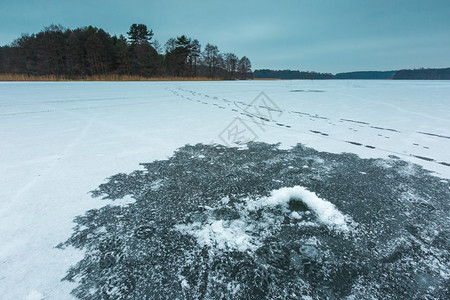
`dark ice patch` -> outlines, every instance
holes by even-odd
[[[114,175],[93,192],[93,196],[114,200],[132,196],[136,201],[125,205],[112,205],[90,210],[75,219],[76,226],[72,235],[60,248],[71,246],[84,251],[84,258],[69,269],[64,280],[77,281],[72,294],[79,299],[297,299],[303,295],[316,299],[341,299],[345,298],[368,299],[449,299],[448,275],[450,265],[449,238],[450,191],[447,184],[419,166],[400,160],[362,159],[351,153],[336,154],[321,152],[299,145],[290,149],[279,149],[277,145],[250,142],[245,149],[211,145],[187,145],[177,150],[170,158],[143,164],[144,170]],[[262,207],[243,216],[243,206],[249,201],[269,196],[272,190],[301,185],[334,205],[338,210],[353,219],[354,225],[347,234],[332,230],[319,222],[303,203],[291,198],[286,212],[281,209]],[[226,227],[227,222],[243,222],[242,230],[262,230],[257,235],[259,243],[254,251],[240,251],[230,248],[223,249],[200,245],[194,236],[176,230],[176,225],[197,224],[203,228],[212,222],[221,222]],[[301,218],[291,218],[295,211]],[[263,225],[272,220],[271,226]]]

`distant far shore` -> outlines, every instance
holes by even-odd
[[[280,70],[258,69],[253,72],[253,79],[264,79],[268,80],[273,79],[321,79],[354,79],[387,80],[391,79],[396,80],[450,80],[450,68],[440,68],[430,69],[421,68],[419,69],[408,69],[388,71],[358,71],[334,74],[328,73],[322,73],[310,71],[288,70]]]

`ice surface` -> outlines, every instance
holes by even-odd
[[[32,291],[23,299],[28,300],[43,300],[44,298],[44,297],[40,292],[34,291]]]
[[[223,142],[220,135],[237,117],[255,134],[250,136],[259,141],[278,143],[287,148],[299,143],[324,151],[336,153],[346,152],[355,153],[365,158],[382,158],[397,157],[419,165],[443,178],[450,178],[449,156],[450,142],[450,83],[443,81],[332,81],[237,81],[233,82],[135,82],[108,83],[94,82],[48,83],[0,83],[0,181],[0,246],[0,293],[4,299],[21,299],[31,295],[41,295],[47,299],[67,299],[76,284],[61,280],[69,267],[82,258],[83,252],[69,248],[63,251],[54,248],[72,232],[74,217],[106,204],[99,199],[92,199],[88,193],[113,174],[132,171],[140,163],[168,157],[178,148],[186,144]],[[263,90],[283,113],[272,111],[270,121],[256,123],[255,112],[245,109]],[[291,93],[292,90],[321,90],[321,93]],[[404,167],[405,177],[415,173],[414,167]],[[368,171],[366,177],[374,176]]]
[[[149,162],[142,165],[145,169],[112,176],[95,190],[94,195],[121,202],[123,195],[137,200],[125,206],[108,206],[90,211],[74,220],[77,224],[71,237],[62,245],[62,249],[72,246],[86,250],[84,258],[69,270],[65,280],[81,279],[74,293],[82,299],[101,298],[105,290],[119,297],[133,298],[163,294],[169,298],[220,299],[225,298],[252,299],[299,298],[293,294],[321,299],[331,295],[340,299],[348,297],[385,299],[420,298],[445,298],[450,264],[447,243],[450,192],[446,183],[417,166],[406,177],[404,170],[410,163],[397,159],[381,164],[379,159],[361,159],[355,155],[320,152],[300,144],[288,150],[264,143],[248,143],[246,149],[204,144],[188,145],[180,148],[167,160]],[[165,178],[156,191],[150,183]],[[348,231],[335,224],[346,220]],[[200,160],[191,160],[200,155],[205,157]],[[300,167],[309,164],[308,170]]]

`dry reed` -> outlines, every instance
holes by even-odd
[[[146,77],[134,75],[121,75],[113,74],[101,75],[81,76],[71,77],[73,76],[42,75],[14,74],[0,74],[0,81],[215,81],[224,80],[219,78],[199,77],[173,77],[169,76],[151,77]]]

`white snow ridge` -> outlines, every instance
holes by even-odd
[[[261,204],[272,206],[280,205],[287,209],[290,201],[294,200],[303,202],[306,206],[314,212],[320,222],[335,229],[343,231],[349,231],[346,220],[351,220],[345,216],[331,203],[318,197],[314,192],[309,192],[306,188],[299,186],[295,186],[290,188],[283,188],[272,191],[271,196],[261,200]]]
[[[217,220],[210,214],[205,222],[195,222],[188,224],[179,224],[174,227],[181,233],[193,236],[201,247],[207,246],[212,249],[216,249],[224,251],[229,250],[235,250],[243,252],[256,250],[263,244],[262,240],[279,229],[286,215],[295,221],[297,226],[303,226],[314,227],[320,224],[324,225],[335,231],[344,232],[350,232],[347,223],[353,222],[350,217],[344,215],[331,203],[318,197],[315,193],[309,191],[305,188],[300,186],[293,187],[287,187],[272,191],[269,197],[265,197],[255,200],[246,199],[243,204],[236,204],[235,208],[239,213],[239,218],[231,220]],[[289,209],[289,203],[292,201],[302,202],[310,211],[298,213]],[[316,222],[306,221],[302,220],[301,214],[311,215],[311,211],[315,216]],[[261,217],[257,220],[251,218],[255,211],[261,211]],[[215,210],[212,207],[210,211]]]

